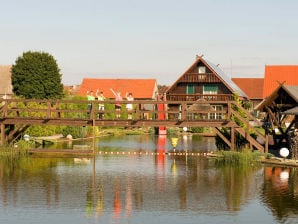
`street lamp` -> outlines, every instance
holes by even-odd
[[[26,143],[26,150],[30,149],[29,148],[29,144],[30,136],[27,134],[26,133],[23,137]]]
[[[289,152],[288,148],[284,148],[286,147],[282,148],[281,148],[279,152],[280,154],[284,159],[284,161],[289,154]]]
[[[23,137],[26,142],[28,142],[30,140],[30,136],[27,134],[26,133]]]

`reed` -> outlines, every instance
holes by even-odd
[[[253,165],[261,163],[260,162],[262,157],[265,155],[257,151],[252,152],[252,151],[248,149],[244,149],[244,150],[240,152],[232,151],[220,151],[219,155],[216,160],[217,163],[223,165],[227,165],[246,166]]]
[[[28,156],[28,149],[26,148],[22,148],[6,147],[2,146],[1,148],[0,146],[0,159],[17,159],[19,158]]]

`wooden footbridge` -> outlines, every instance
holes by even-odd
[[[137,100],[133,101],[133,111],[131,111],[131,119],[128,119],[128,112],[125,105],[132,103],[128,101],[121,101],[122,107],[121,111],[117,112],[114,107],[117,102],[113,101],[105,101],[105,111],[98,111],[98,101],[74,100],[35,100],[13,99],[6,99],[1,102],[0,108],[1,144],[4,145],[14,141],[22,136],[30,125],[51,125],[74,126],[129,127],[208,127],[213,128],[216,134],[234,151],[237,132],[245,138],[250,147],[264,152],[268,151],[268,139],[256,130],[252,124],[258,122],[250,113],[233,101],[212,101],[208,102],[192,101],[167,101]],[[229,137],[221,131],[223,126],[229,130]],[[258,141],[254,138],[250,136],[252,132],[257,137]],[[88,110],[88,104],[92,105],[91,110]],[[117,118],[116,113],[119,113],[120,118]]]

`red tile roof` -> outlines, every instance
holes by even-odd
[[[269,66],[265,66],[265,74],[264,81],[263,98],[264,98],[270,95],[279,85],[279,83],[283,83],[286,85],[293,86],[297,86],[298,84],[298,65],[271,65]]]
[[[157,83],[155,79],[104,79],[88,78],[84,78],[82,82],[81,87],[78,94],[83,96],[86,95],[87,91],[91,91],[91,90],[95,93],[98,88],[99,91],[103,91],[105,98],[114,98],[114,96],[110,89],[112,88],[115,92],[120,91],[123,97],[125,97],[125,94],[131,92],[135,99],[153,99],[157,91]]]
[[[247,95],[249,99],[263,99],[263,93],[264,79],[262,78],[232,78],[232,81]]]

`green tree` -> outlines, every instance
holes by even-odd
[[[61,99],[63,96],[63,86],[61,82],[61,77],[60,70],[58,66],[54,57],[47,53],[43,52],[35,52],[27,51],[29,52],[24,52],[22,56],[18,57],[15,63],[12,67],[11,71],[12,75],[11,80],[12,78],[13,92],[17,95],[29,99]]]

